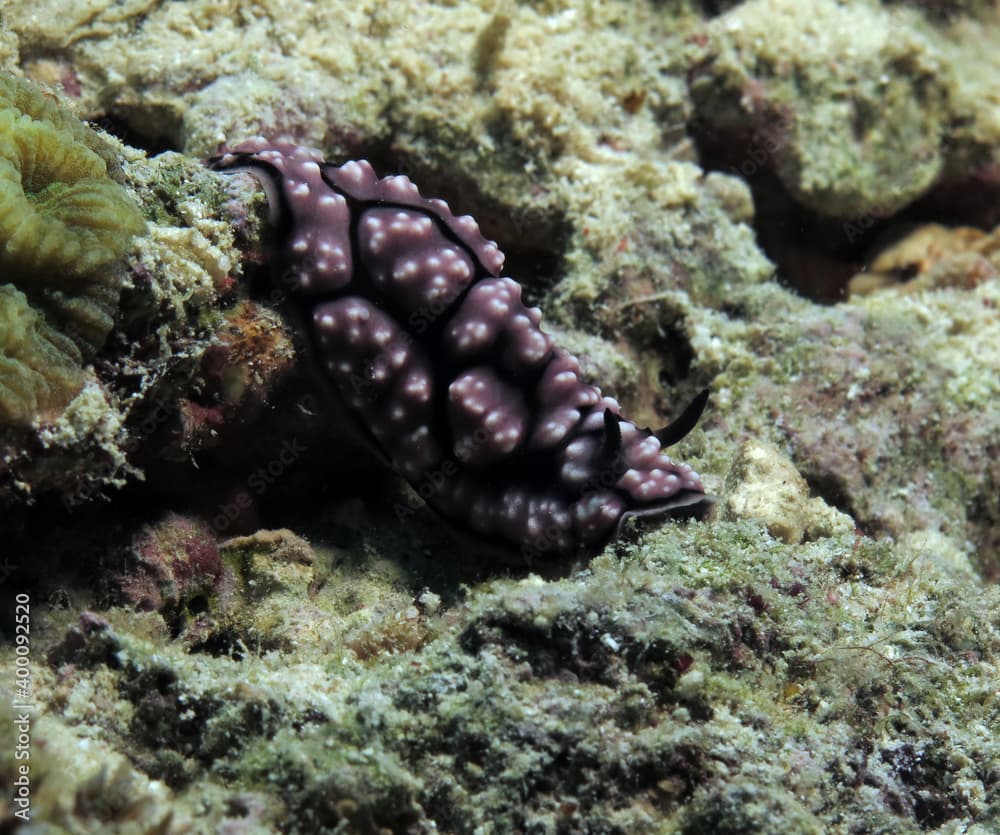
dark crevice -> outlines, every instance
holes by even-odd
[[[700,5],[705,15],[710,19],[721,15],[740,4],[744,0],[702,0]]]
[[[126,144],[145,151],[150,157],[168,151],[181,152],[183,144],[181,140],[183,126],[180,114],[169,108],[145,105],[141,108],[118,107],[111,109],[101,116],[91,120],[95,126],[114,136]]]
[[[1000,583],[1000,502],[998,502],[996,489],[987,484],[981,494],[972,502],[968,512],[968,519],[972,534],[972,538],[976,545],[974,562],[985,580],[992,583]]]
[[[992,0],[886,0],[886,6],[910,6],[922,9],[928,18],[936,22],[949,24],[965,18],[991,18],[997,8]]]
[[[678,327],[667,327],[662,334],[662,341],[649,347],[662,362],[662,366],[659,371],[660,382],[665,389],[672,390],[689,377],[695,357],[695,352],[685,333]]]
[[[858,513],[850,498],[850,490],[837,477],[827,474],[806,473],[805,477],[812,495],[821,498],[825,503],[854,518],[858,518]]]

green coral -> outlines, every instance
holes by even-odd
[[[75,388],[79,377],[79,350],[69,338],[46,326],[42,317],[29,304],[25,295],[10,285],[0,285],[0,422],[22,421],[39,412],[54,407],[60,401],[62,394]]]
[[[24,425],[44,411],[64,404],[79,387],[83,362],[101,347],[113,323],[123,277],[119,262],[127,250],[133,236],[144,232],[145,222],[124,189],[108,175],[108,161],[114,159],[98,135],[40,91],[11,76],[0,76],[0,274],[5,282],[0,289],[0,425]]]

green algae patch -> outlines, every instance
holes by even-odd
[[[22,426],[67,403],[83,384],[82,364],[100,348],[113,324],[123,280],[121,262],[135,236],[145,231],[145,221],[124,188],[110,177],[100,137],[42,93],[12,76],[0,76],[0,280],[0,320],[5,324],[0,337],[0,425]]]

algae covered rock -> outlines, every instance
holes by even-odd
[[[109,177],[107,160],[99,153],[100,137],[26,83],[9,76],[0,76],[0,280],[0,319],[5,325],[0,332],[0,425],[25,425],[40,415],[40,411],[64,405],[82,384],[82,364],[99,349],[111,328],[123,280],[122,260],[134,236],[146,229],[141,214],[122,186]]]
[[[772,169],[786,189],[804,206],[833,217],[857,217],[870,212],[889,214],[923,194],[941,173],[948,102],[949,66],[932,44],[907,19],[866,3],[844,4],[828,0],[804,2],[757,0],[737,6],[707,26],[705,63],[696,72],[691,89],[699,115],[715,132],[736,139],[730,144],[739,149],[735,167],[747,177],[760,168]]]
[[[126,751],[138,797],[154,782],[163,794],[147,810],[162,819],[165,802],[177,821],[197,817],[203,831],[224,831],[223,818],[254,818],[251,806],[263,805],[273,831],[295,833],[472,832],[733,833],[847,833],[855,821],[871,821],[876,832],[995,830],[1000,744],[993,733],[1000,629],[997,588],[971,585],[969,563],[940,570],[934,539],[906,551],[848,532],[799,544],[772,539],[762,524],[746,521],[666,526],[591,562],[587,570],[562,580],[493,579],[427,608],[422,576],[380,571],[378,558],[347,547],[313,549],[289,531],[267,531],[220,545],[222,560],[244,566],[229,601],[205,616],[217,618],[213,634],[194,643],[191,626],[178,635],[166,613],[115,606],[77,613],[40,602],[31,611],[47,627],[34,641],[39,738],[79,751],[92,734],[92,756],[113,774]],[[426,640],[406,646],[397,641],[357,640],[364,620],[383,633],[390,619],[402,626],[414,604]],[[62,796],[85,796],[89,767],[66,770]],[[0,667],[13,680],[14,648],[0,646]],[[39,802],[39,821],[60,821],[61,807]]]

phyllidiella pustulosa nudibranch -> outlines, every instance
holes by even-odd
[[[694,427],[708,396],[703,392],[672,425],[658,432],[641,429],[621,416],[619,403],[581,380],[578,359],[555,345],[540,327],[541,312],[522,303],[520,284],[500,273],[504,258],[496,244],[484,238],[472,216],[454,216],[444,201],[424,198],[406,176],[379,178],[366,160],[328,165],[317,151],[286,142],[253,139],[210,161],[212,168],[227,173],[249,171],[263,184],[280,236],[274,269],[284,277],[284,287],[303,315],[318,361],[368,440],[438,513],[460,530],[509,549],[514,560],[590,555],[611,541],[627,516],[689,512],[707,501],[701,481],[690,466],[673,462],[663,449]]]

